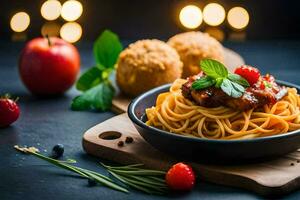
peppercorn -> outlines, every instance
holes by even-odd
[[[120,141],[116,144],[120,147],[124,146],[124,142],[122,141]]]
[[[126,143],[132,143],[133,142],[133,138],[129,136],[127,136],[125,140]]]
[[[58,144],[53,147],[51,157],[56,159],[61,157],[63,155],[64,151],[64,145],[60,144]]]

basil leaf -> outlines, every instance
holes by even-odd
[[[242,96],[244,94],[241,92],[236,90],[232,90],[231,96],[234,98],[238,98]]]
[[[223,78],[217,78],[216,81],[215,87],[217,88],[221,88],[220,87],[223,81]]]
[[[86,91],[81,95],[74,98],[71,105],[71,109],[74,110],[83,110],[92,109],[101,111],[105,111],[111,108],[113,96],[114,96],[115,91],[110,82],[106,81],[107,82],[103,82],[96,86]]]
[[[232,81],[233,82],[237,83],[243,86],[248,87],[250,86],[247,80],[242,77],[241,76],[237,74],[233,74],[229,73],[228,75],[228,79]]]
[[[215,60],[211,59],[203,59],[200,64],[202,70],[206,75],[216,79],[219,78],[226,78],[228,75],[228,71],[225,66],[221,63]]]
[[[232,86],[230,80],[226,79],[224,79],[221,85],[221,89],[228,95],[231,96],[232,90]]]
[[[206,76],[204,77],[203,77],[193,82],[192,87],[192,88],[196,90],[200,90],[214,85],[216,82],[213,78]]]
[[[102,72],[103,70],[98,67],[93,67],[89,69],[82,74],[79,79],[76,83],[76,89],[78,89],[80,91],[85,91],[93,87],[102,81]]]
[[[243,93],[245,90],[245,88],[237,83],[231,81],[231,83],[235,90],[236,90]]]
[[[119,40],[118,36],[112,32],[108,30],[105,30],[98,38],[95,42],[94,45],[93,50],[94,54],[97,64],[101,64],[107,68],[114,68],[114,66],[117,60],[119,55],[123,48],[121,43]]]
[[[223,81],[221,85],[221,89],[228,95],[235,98],[238,98],[242,96],[244,91],[244,88],[240,85],[229,80],[230,79],[225,78],[224,80],[223,78]]]

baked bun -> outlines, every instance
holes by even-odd
[[[168,83],[170,83],[181,77],[183,64],[180,60],[178,53],[171,47],[164,42],[156,39],[151,40],[141,40],[129,45],[120,55],[117,63],[116,76],[117,83],[119,87],[123,93],[129,96],[135,96],[140,94],[155,87]]]
[[[192,75],[198,74],[201,70],[199,66],[200,61],[205,58],[209,58],[214,59],[220,62],[224,63],[224,53],[223,46],[217,40],[206,33],[198,32],[187,32],[178,34],[170,38],[167,43],[177,51],[183,64],[184,64],[182,77],[185,78]]]

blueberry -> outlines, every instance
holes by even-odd
[[[62,144],[58,144],[54,146],[52,150],[52,154],[51,157],[53,158],[57,158],[55,159],[59,158],[63,155],[64,151],[64,146]]]
[[[93,179],[88,179],[88,185],[90,186],[94,186],[98,183]]]

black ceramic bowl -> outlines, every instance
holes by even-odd
[[[250,162],[273,158],[294,151],[300,147],[300,130],[294,131],[284,134],[266,137],[251,139],[229,140],[220,140],[210,139],[194,138],[180,135],[161,130],[157,128],[149,126],[145,124],[146,118],[145,113],[145,109],[154,106],[158,95],[169,90],[171,84],[167,84],[153,89],[141,95],[132,101],[128,108],[128,114],[141,136],[150,144],[159,150],[167,153],[173,156],[186,160],[191,160],[201,162],[226,163],[245,162]],[[296,88],[300,92],[300,87],[293,84],[277,80],[278,84]]]

